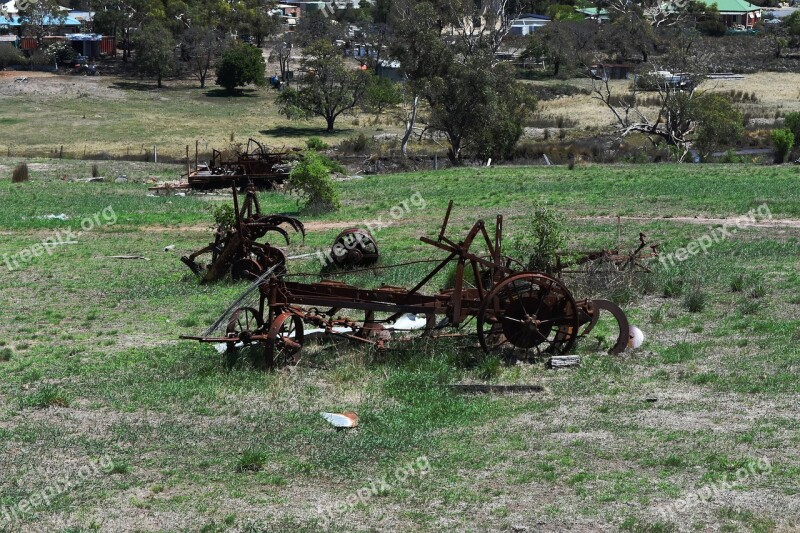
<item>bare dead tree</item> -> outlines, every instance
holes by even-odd
[[[612,12],[623,13],[629,13],[635,10],[639,11],[650,25],[655,28],[673,26],[677,25],[686,19],[688,0],[645,0],[638,2],[630,2],[630,0],[610,0],[608,4],[608,10]]]
[[[403,156],[407,156],[407,148],[410,138],[413,133],[417,117],[419,101],[419,95],[413,94],[407,99],[404,90],[404,102],[405,118],[404,122],[405,128],[401,143],[401,151]]]
[[[699,78],[698,74],[668,74],[656,68],[648,74],[648,80],[655,85],[657,105],[647,110],[640,102],[638,80],[634,82],[630,93],[621,96],[614,93],[607,77],[592,82],[593,97],[603,103],[611,112],[615,120],[618,136],[622,138],[634,133],[644,134],[655,147],[661,141],[679,150],[678,159],[681,163],[689,152],[689,137],[696,131],[698,120],[694,102],[699,93],[696,88]]]
[[[448,4],[451,14],[454,32],[461,40],[466,50],[467,55],[472,54],[477,50],[483,48],[488,49],[493,54],[498,51],[504,39],[510,31],[512,22],[521,14],[521,6],[512,13],[508,8],[508,0],[493,0],[477,3],[475,8],[465,10],[464,5],[456,0],[451,0]]]

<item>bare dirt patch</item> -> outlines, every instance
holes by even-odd
[[[737,217],[727,218],[689,217],[684,216],[674,217],[653,217],[631,216],[622,216],[619,220],[624,220],[646,222],[676,222],[689,224],[706,225],[718,225],[731,224]],[[764,228],[795,228],[800,229],[800,220],[792,219],[772,219],[768,220],[760,220],[753,222],[747,222],[747,227]],[[601,222],[612,222],[616,220],[616,217],[608,216],[592,216],[590,217],[575,217],[579,220],[585,220]]]
[[[96,79],[77,76],[59,75],[40,72],[0,72],[0,96],[20,96],[49,98],[53,97],[70,98],[94,98],[115,100],[127,98],[125,92],[107,85],[107,80],[100,82]],[[15,80],[27,78],[24,82]]]

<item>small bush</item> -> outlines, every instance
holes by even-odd
[[[319,137],[314,136],[307,139],[306,141],[306,145],[309,150],[313,150],[318,151],[327,150],[330,146],[326,143]]]
[[[706,295],[699,286],[695,286],[685,295],[684,302],[684,306],[689,312],[694,313],[700,312],[704,310],[706,306]]]
[[[100,175],[99,168],[97,164],[95,163],[93,163],[91,169],[91,173],[93,178],[99,177]]]
[[[339,196],[330,175],[330,171],[322,157],[315,151],[307,150],[303,157],[291,171],[288,182],[289,190],[296,194],[305,202],[303,208],[313,213],[317,213],[334,210],[340,207]]]
[[[794,146],[800,146],[800,112],[790,112],[792,113],[787,113],[784,119],[784,127],[792,132],[794,136]]]
[[[650,322],[655,325],[661,324],[663,323],[666,310],[665,306],[661,305],[657,309],[653,310],[650,316]]]
[[[27,163],[23,162],[17,165],[13,171],[12,176],[12,183],[18,183],[25,182],[29,181],[29,171]]]
[[[46,47],[45,54],[51,63],[55,62],[59,65],[69,65],[76,57],[76,53],[70,44],[65,41],[58,41],[60,42],[55,42]]]
[[[682,277],[676,276],[669,276],[664,280],[663,289],[663,296],[666,298],[670,298],[679,296],[683,293],[684,285],[684,281]]]
[[[526,269],[533,271],[551,272],[556,264],[556,253],[566,244],[565,229],[566,219],[564,215],[547,206],[538,206],[522,231],[512,236],[509,243],[512,254],[526,264]]]
[[[759,301],[743,299],[740,302],[738,307],[739,311],[742,315],[753,315],[757,313],[760,307]]]
[[[23,54],[18,49],[8,46],[0,46],[0,69],[3,69],[9,66],[16,65],[23,65],[27,63],[27,61]]]
[[[4,349],[0,349],[0,362],[7,362],[11,359],[12,355],[12,350],[9,348],[2,348]]]
[[[233,227],[236,219],[233,207],[228,203],[210,207],[214,219],[216,226],[225,231]]]
[[[771,133],[771,139],[775,148],[775,163],[780,164],[785,162],[795,142],[795,137],[791,130],[787,128],[773,130]]]
[[[359,135],[345,139],[340,143],[339,147],[343,154],[365,154],[373,151],[375,143],[373,138],[365,136],[362,132]]]

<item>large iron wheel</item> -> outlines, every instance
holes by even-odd
[[[508,347],[527,351],[534,350],[536,355],[547,353],[563,354],[570,350],[576,341],[580,322],[576,302],[566,287],[558,280],[542,274],[522,273],[513,275],[498,283],[482,302],[477,318],[477,331],[480,344],[485,351]]]
[[[331,249],[331,257],[335,265],[339,268],[347,268],[371,266],[377,262],[380,257],[376,241],[367,231],[357,228],[350,228],[341,232],[336,238]]]

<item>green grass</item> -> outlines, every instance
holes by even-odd
[[[202,90],[192,82],[168,82],[166,88],[159,90],[152,85],[132,83],[113,78],[82,79],[77,89],[70,87],[70,77],[62,77],[55,79],[30,79],[27,85],[67,84],[66,90],[52,94],[46,90],[4,96],[5,105],[0,113],[0,125],[6,126],[0,146],[0,153],[58,153],[63,145],[65,153],[80,156],[84,153],[107,153],[113,156],[142,156],[157,144],[160,155],[185,157],[185,146],[190,146],[193,152],[197,140],[202,153],[210,153],[212,148],[225,149],[233,142],[246,143],[250,136],[275,147],[304,147],[306,138],[319,135],[329,144],[336,144],[345,138],[364,133],[370,136],[385,131],[398,132],[398,126],[390,124],[369,125],[370,116],[340,116],[336,123],[336,134],[325,134],[324,120],[291,121],[279,115],[274,100],[277,92],[269,88],[245,90],[242,96],[228,96],[215,94],[213,86]],[[79,90],[79,96],[70,93]]]
[[[800,317],[796,228],[747,228],[703,253],[637,281],[623,297],[630,320],[646,333],[643,349],[617,356],[606,355],[612,326],[604,320],[575,350],[582,357],[580,368],[550,372],[539,362],[512,365],[494,355],[484,356],[470,339],[415,340],[380,351],[342,343],[309,345],[299,367],[264,375],[243,361],[230,368],[212,347],[177,339],[205,329],[243,289],[230,281],[200,286],[178,257],[211,241],[209,206],[230,200],[222,196],[147,197],[145,177],[177,175],[178,166],[102,162],[104,175],[127,174],[130,183],[69,183],[60,178],[89,175],[91,162],[35,160],[30,183],[14,185],[0,178],[0,256],[12,255],[113,205],[118,223],[83,232],[75,243],[35,257],[0,277],[0,456],[4,458],[0,506],[12,506],[47,486],[51,476],[72,475],[96,457],[110,456],[115,468],[82,481],[17,525],[23,528],[45,530],[121,528],[174,529],[177,515],[188,530],[229,531],[319,530],[323,510],[384,478],[388,485],[336,516],[333,529],[462,530],[511,529],[520,524],[540,524],[543,530],[602,529],[633,531],[674,531],[680,523],[702,528],[768,531],[799,519],[787,504],[800,481],[796,436]],[[764,202],[780,217],[800,218],[797,172],[794,168],[665,165],[648,167],[502,168],[376,176],[338,183],[344,207],[337,213],[300,218],[309,225],[308,237],[286,246],[288,256],[327,248],[343,226],[374,221],[420,191],[426,207],[413,207],[403,219],[375,231],[386,264],[442,256],[417,238],[436,235],[449,199],[456,201],[448,235],[459,239],[478,217],[490,222],[502,212],[506,234],[514,234],[535,204],[546,201],[568,215],[570,249],[617,246],[616,214],[645,218],[622,221],[622,247],[632,246],[642,230],[668,254],[708,232],[708,227],[674,217],[734,217]],[[768,457],[773,469],[749,476],[700,515],[690,510],[666,521],[657,510]],[[347,274],[342,280],[359,286],[414,285],[431,266],[423,263],[394,270]],[[544,385],[545,393],[477,396],[455,393],[448,385],[463,382]],[[357,411],[359,428],[337,431],[320,418],[319,411]],[[260,195],[264,212],[295,212],[295,201],[275,192]],[[314,258],[290,262],[290,272],[318,273],[320,264]],[[446,284],[449,272],[442,272],[425,289],[434,292]],[[684,305],[696,289],[703,294],[703,306]],[[143,255],[150,261],[114,260],[114,255]],[[424,463],[429,467],[400,477],[403,468]],[[67,222],[36,217],[67,213]],[[134,524],[145,511],[153,522]],[[0,166],[13,168],[14,160],[0,160]]]

